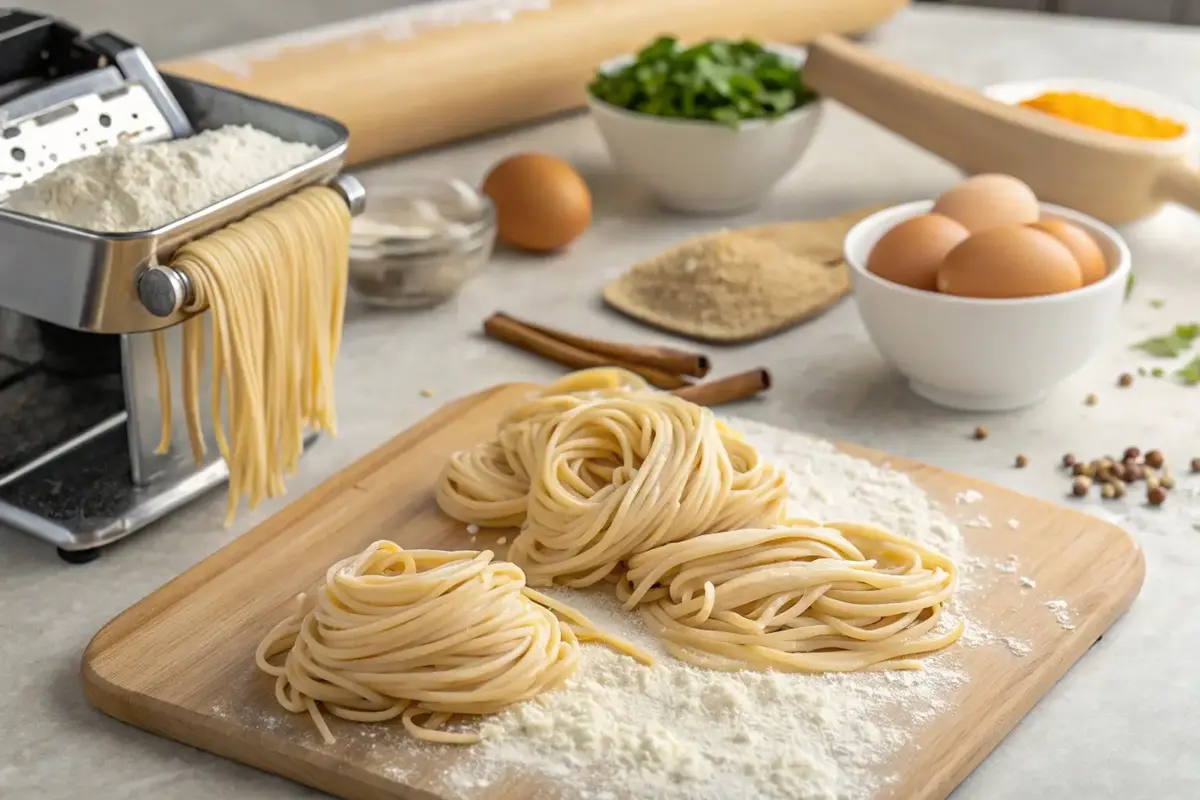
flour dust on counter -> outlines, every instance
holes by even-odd
[[[480,729],[484,740],[440,778],[449,796],[468,797],[515,774],[541,776],[545,797],[557,800],[612,800],[631,795],[676,800],[722,800],[733,797],[788,800],[866,800],[887,783],[896,758],[921,729],[947,708],[966,679],[952,649],[923,660],[924,670],[853,673],[791,674],[769,671],[716,671],[697,668],[671,657],[638,615],[628,614],[607,591],[572,592],[555,588],[550,594],[569,601],[603,630],[637,644],[655,657],[655,666],[647,668],[587,644],[579,671],[560,689],[486,719]],[[969,566],[982,563],[969,557],[961,532],[907,476],[842,453],[829,443],[748,420],[726,418],[763,456],[789,474],[789,514],[821,520],[856,520],[894,529]],[[972,644],[1005,645],[1004,641],[971,624]],[[963,609],[954,603],[949,617],[962,618]]]

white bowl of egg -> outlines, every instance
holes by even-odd
[[[978,175],[945,192],[935,201],[917,201],[885,209],[859,222],[845,238],[845,255],[850,266],[856,302],[869,336],[880,353],[904,375],[915,393],[939,406],[968,411],[1005,411],[1033,405],[1086,363],[1105,344],[1121,311],[1130,269],[1130,253],[1124,241],[1110,226],[1079,212],[1040,202],[1023,182],[1005,175]]]

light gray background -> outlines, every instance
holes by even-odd
[[[366,180],[377,187],[401,176],[456,176],[475,182],[496,159],[518,150],[539,149],[568,158],[587,176],[595,197],[596,224],[568,253],[536,261],[503,254],[451,304],[421,313],[369,313],[351,306],[338,376],[339,437],[321,442],[303,461],[286,497],[240,516],[233,529],[222,528],[224,496],[218,491],[82,568],[67,567],[41,542],[0,531],[0,797],[4,800],[314,798],[305,788],[132,729],[92,711],[82,696],[77,665],[86,642],[107,620],[453,397],[510,380],[550,380],[558,368],[478,337],[479,321],[497,308],[596,337],[661,343],[669,340],[601,309],[595,299],[600,287],[635,261],[702,230],[833,214],[851,208],[934,196],[958,178],[946,165],[834,105],[803,162],[762,210],[720,221],[667,215],[657,210],[639,187],[613,173],[589,119],[580,116],[440,150],[372,170]],[[1090,457],[1134,445],[1165,448],[1177,465],[1200,453],[1200,391],[1144,380],[1125,390],[1113,388],[1116,375],[1139,364],[1128,344],[1200,314],[1200,217],[1175,208],[1123,231],[1133,250],[1140,287],[1096,360],[1037,407],[1005,415],[953,414],[917,400],[870,347],[852,301],[795,330],[755,345],[713,351],[718,373],[767,365],[777,381],[767,399],[737,407],[738,414],[914,457],[1062,503],[1067,483],[1053,465],[1066,450]],[[1200,700],[1196,666],[1200,661],[1200,480],[1190,479],[1162,509],[1150,510],[1135,502],[1081,505],[1130,529],[1147,552],[1148,580],[1131,612],[1090,651],[956,792],[954,800],[1195,800],[1200,782]],[[1145,85],[1200,107],[1200,30],[985,11],[924,3],[885,26],[871,44],[884,55],[971,85],[1058,75],[1092,76]],[[201,3],[91,0],[48,4],[87,28],[107,26],[147,43],[160,58],[316,22],[320,17],[370,13],[389,4],[371,0],[211,0]],[[986,442],[969,441],[969,432],[982,422],[992,430]],[[1017,451],[1031,457],[1028,470],[1010,468]],[[1094,408],[1080,402],[1089,391],[1101,395]],[[1168,298],[1163,310],[1149,305],[1154,297]]]

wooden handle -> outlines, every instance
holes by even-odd
[[[668,32],[688,41],[717,36],[800,43],[824,32],[863,32],[907,5],[908,0],[726,0],[711,3],[692,0],[512,0],[508,3],[469,2],[423,3],[373,17],[242,45],[163,65],[166,71],[329,115],[347,125],[351,132],[348,164],[362,163],[537,119],[584,105],[586,85],[599,63],[636,50],[654,37]]]
[[[1168,165],[1160,172],[1156,187],[1165,199],[1178,203],[1194,210],[1200,211],[1200,171],[1182,162]]]

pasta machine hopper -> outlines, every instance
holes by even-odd
[[[5,195],[64,163],[120,144],[173,139],[232,124],[253,126],[286,140],[311,144],[321,149],[310,161],[156,230],[113,234],[84,230],[0,208],[0,486],[0,525],[18,529],[55,544],[65,560],[88,561],[103,547],[151,523],[225,481],[228,470],[218,455],[195,465],[181,424],[168,455],[154,453],[162,430],[151,331],[165,329],[170,355],[178,359],[180,310],[190,289],[182,276],[162,266],[182,244],[231,223],[305,186],[329,183],[357,214],[366,199],[360,182],[340,173],[347,144],[347,129],[330,118],[160,72],[140,48],[108,32],[85,37],[73,27],[47,16],[0,8],[0,195]],[[218,453],[210,430],[205,430],[210,455]],[[179,385],[172,392],[178,407]]]

